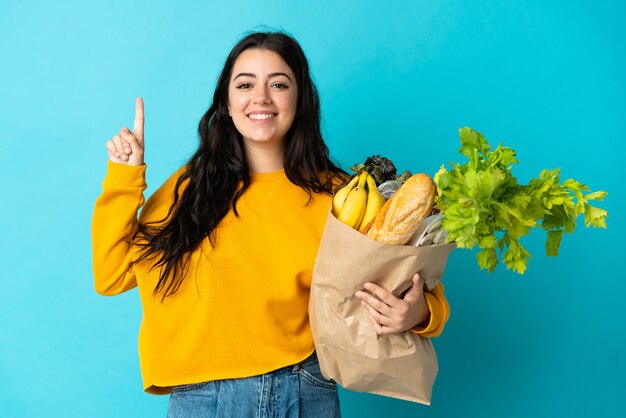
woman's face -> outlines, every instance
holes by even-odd
[[[297,88],[295,76],[290,68],[278,54],[266,49],[252,48],[244,51],[240,54],[234,64],[229,84],[228,95],[229,113],[236,128],[242,135],[246,146],[257,145],[282,146],[285,134],[291,126],[295,117],[297,109]]]

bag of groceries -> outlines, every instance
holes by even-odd
[[[427,291],[434,288],[441,279],[448,256],[454,245],[445,243],[433,244],[433,238],[440,229],[441,221],[437,215],[429,217],[434,202],[435,188],[431,178],[424,175],[407,176],[406,181],[399,181],[391,199],[387,200],[378,189],[375,178],[368,172],[372,169],[359,171],[347,186],[336,192],[321,241],[314,267],[309,308],[309,315],[318,358],[323,375],[349,390],[375,393],[430,405],[432,389],[438,368],[435,350],[430,340],[410,331],[388,335],[378,335],[366,311],[355,294],[366,280],[377,284],[400,298],[412,285],[412,275],[418,271]],[[418,238],[425,238],[430,243],[426,246],[416,246]],[[426,218],[435,222],[425,222]]]
[[[376,155],[351,168],[356,174],[335,192],[313,271],[309,310],[309,317],[322,374],[349,390],[374,393],[430,405],[432,388],[438,369],[435,351],[430,340],[410,331],[387,335],[378,335],[368,313],[355,295],[366,281],[373,282],[400,298],[412,285],[412,275],[418,271],[427,291],[433,289],[441,279],[450,251],[455,248],[481,248],[476,257],[480,268],[492,272],[500,262],[519,274],[524,274],[531,254],[521,245],[520,239],[534,227],[540,227],[547,233],[546,256],[556,256],[564,233],[573,233],[578,216],[584,214],[585,226],[606,228],[607,211],[590,205],[591,201],[603,201],[606,191],[591,192],[587,186],[572,179],[561,182],[559,169],[543,171],[524,186],[512,175],[512,166],[517,163],[515,151],[502,145],[492,148],[480,133],[470,128],[460,128],[461,152],[469,160],[463,164],[453,164],[449,171],[442,167],[432,180],[428,175],[405,172],[398,177],[392,161]]]
[[[322,375],[349,390],[379,394],[426,404],[430,404],[432,388],[438,370],[437,359],[434,348],[430,340],[412,332],[378,336],[366,310],[354,295],[366,281],[375,282],[398,297],[412,286],[411,276],[418,271],[427,288],[433,288],[442,277],[447,258],[455,244],[446,244],[423,247],[395,246],[378,243],[336,219],[330,212],[314,267],[309,309],[309,316]]]

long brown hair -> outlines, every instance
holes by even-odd
[[[177,292],[187,273],[191,253],[207,235],[212,245],[216,244],[216,228],[232,207],[237,217],[236,203],[249,186],[251,181],[244,150],[242,137],[235,127],[228,113],[227,102],[229,81],[234,63],[243,51],[250,48],[258,48],[270,50],[279,54],[292,70],[296,78],[298,89],[297,113],[293,123],[285,136],[285,148],[283,161],[285,173],[290,181],[307,192],[310,202],[312,193],[332,193],[334,184],[344,178],[345,172],[331,161],[328,149],[322,138],[320,126],[320,103],[317,90],[311,78],[307,60],[298,42],[289,35],[279,32],[255,32],[244,37],[232,49],[219,76],[213,97],[213,102],[200,121],[198,129],[200,141],[199,147],[186,164],[176,183],[173,202],[166,216],[161,220],[139,225],[132,242],[142,248],[137,262],[156,259],[156,263],[150,268],[161,268],[161,274],[153,294],[162,293],[162,299]],[[188,183],[181,195],[181,187],[188,179]]]

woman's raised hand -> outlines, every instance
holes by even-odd
[[[122,128],[119,133],[106,143],[110,161],[117,163],[136,166],[144,165],[144,110],[142,98],[138,97],[136,100],[136,111],[135,115],[134,128],[132,132],[126,128]]]

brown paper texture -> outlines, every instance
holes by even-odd
[[[438,366],[435,350],[430,340],[408,331],[398,334],[378,336],[368,313],[354,295],[357,290],[363,289],[363,283],[369,281],[377,284],[399,297],[412,285],[411,276],[418,271],[428,290],[433,288],[440,281],[450,252],[456,245],[451,244],[422,247],[386,245],[375,241],[339,221],[329,212],[327,221],[314,266],[309,307],[309,315],[316,349],[322,373],[327,379],[332,379],[346,389],[361,392],[368,392],[421,403],[429,405]]]

